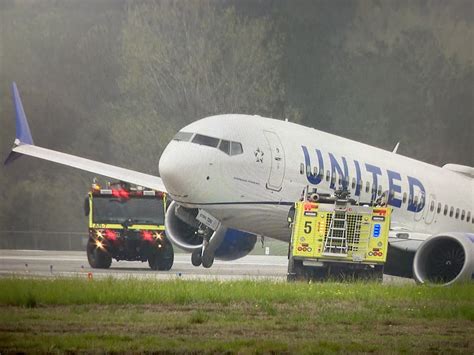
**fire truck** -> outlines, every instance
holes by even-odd
[[[165,233],[164,219],[168,197],[164,193],[135,186],[120,182],[108,183],[104,189],[94,181],[92,187],[85,200],[84,208],[85,214],[88,218],[89,236],[87,244],[87,253],[88,261],[91,267],[105,269],[111,267],[112,259],[121,260],[147,262],[152,270],[170,270],[173,264],[174,258],[173,248]]]
[[[320,196],[315,193],[310,197],[297,202],[290,210],[288,221],[292,230],[289,250],[288,281],[301,280],[323,281],[327,279],[345,280],[349,281],[363,279],[382,280],[384,263],[387,257],[388,241],[391,213],[391,209],[382,205],[366,204],[359,204],[350,199],[348,191],[339,190],[332,196]]]

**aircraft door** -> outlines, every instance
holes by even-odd
[[[430,194],[430,195],[425,208],[424,218],[426,224],[430,224],[434,221],[436,213],[437,206],[436,205],[436,196],[432,194]]]
[[[277,134],[273,132],[269,131],[264,131],[265,137],[269,145],[271,153],[271,163],[269,177],[266,185],[267,189],[276,191],[280,191],[282,187],[283,180],[285,172],[285,156],[282,144]]]

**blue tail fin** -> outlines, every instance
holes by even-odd
[[[19,93],[15,81],[12,84],[12,93],[14,105],[15,112],[16,130],[16,139],[18,139],[20,144],[29,144],[34,145],[30,130],[25,113],[23,107]]]
[[[25,113],[23,107],[19,93],[15,81],[12,84],[12,94],[14,106],[15,114],[16,133],[15,146],[23,144],[28,144],[32,145],[34,144],[30,130]],[[11,162],[21,156],[21,154],[12,151],[9,155],[5,161],[5,165]]]

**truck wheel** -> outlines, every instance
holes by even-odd
[[[168,271],[172,268],[174,261],[174,251],[172,246],[168,241],[162,248],[155,252],[149,257],[148,261],[149,265],[152,270]]]
[[[191,261],[192,265],[197,267],[201,265],[202,263],[202,258],[201,253],[202,253],[201,249],[200,249],[193,251],[191,255]]]
[[[89,265],[93,268],[105,269],[110,268],[112,261],[111,256],[106,252],[97,247],[93,239],[89,239],[87,246],[87,254]]]
[[[165,271],[167,271],[171,269],[173,265],[174,261],[174,253],[173,246],[168,241],[164,246],[160,253],[160,259],[158,262],[158,270]]]
[[[356,275],[356,280],[369,281],[382,282],[383,280],[383,265],[376,265],[373,269],[361,270],[358,271]]]
[[[148,261],[149,267],[153,270],[158,270],[158,261],[160,257],[159,253],[153,253],[150,257],[149,255]]]
[[[308,277],[307,272],[304,267],[301,260],[294,260],[293,258],[292,264],[287,275],[287,280],[288,282],[299,281],[309,281]]]

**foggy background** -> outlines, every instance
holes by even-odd
[[[0,159],[5,160],[15,136],[14,117],[10,93],[11,81],[17,81],[34,140],[37,145],[152,174],[158,174],[157,165],[161,152],[177,130],[196,119],[215,114],[230,113],[254,114],[292,121],[389,150],[400,140],[399,153],[437,165],[450,162],[473,166],[474,38],[474,1],[466,1],[294,1],[253,0],[239,1],[207,1],[43,0],[0,0]],[[74,241],[88,230],[82,207],[93,175],[32,158],[23,157],[7,168],[0,166],[0,242],[9,237],[28,239],[64,238],[59,232],[68,232]]]

